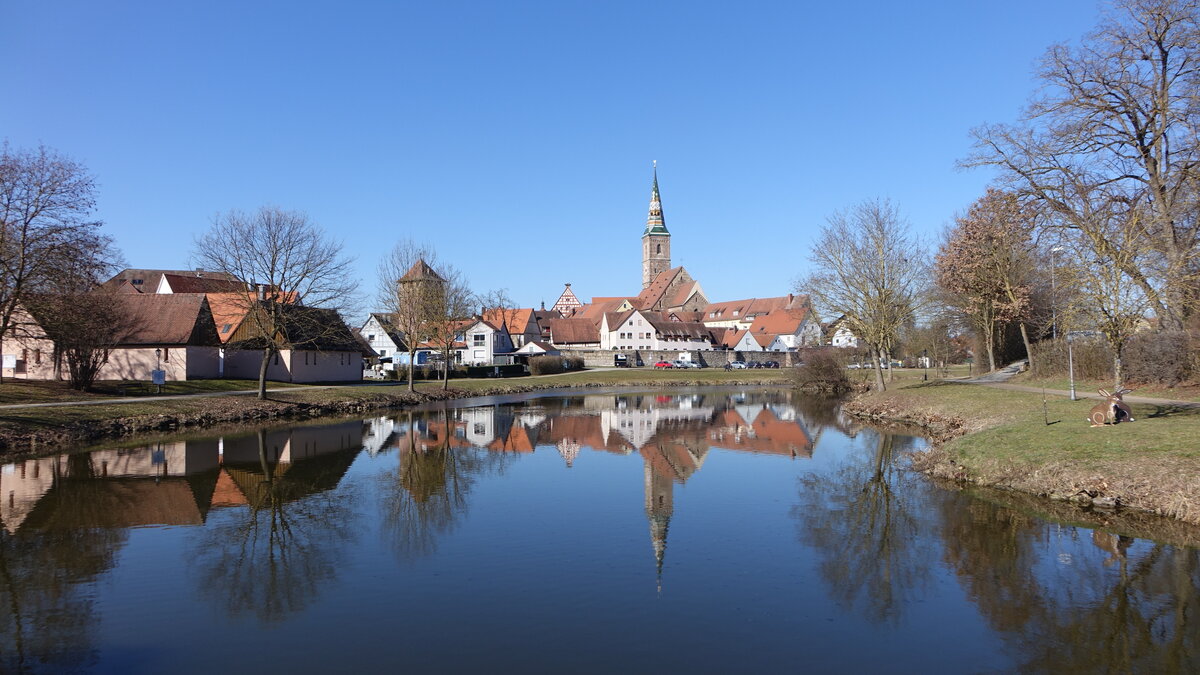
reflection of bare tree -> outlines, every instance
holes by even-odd
[[[992,626],[1008,635],[1023,655],[1022,672],[1200,672],[1200,632],[1195,630],[1193,618],[1200,615],[1200,550],[1155,544],[1142,551],[1131,552],[1132,539],[1097,530],[1082,540],[1083,529],[1069,528],[1058,530],[1060,539],[1046,536],[1045,524],[1000,505],[974,499],[965,510],[960,499],[946,498],[942,505],[946,559]],[[1060,564],[1058,547],[1081,548],[1086,554],[1068,556],[1073,574],[1058,574],[1050,571]]]
[[[11,535],[0,527],[0,672],[15,673],[84,669],[95,663],[94,630],[96,623],[91,599],[84,586],[112,567],[115,554],[127,538],[126,529],[43,527],[42,523],[26,521],[19,534]],[[72,479],[86,480],[90,478],[86,454],[70,457]]]
[[[276,621],[305,607],[336,574],[340,559],[355,530],[351,494],[333,491],[358,451],[344,450],[291,463],[273,463],[267,460],[265,429],[259,433],[260,463],[256,465],[231,465],[224,468],[248,501],[248,508],[213,517],[196,543],[188,561],[200,570],[197,578],[207,597],[223,597],[231,614],[251,613],[265,621]]]
[[[502,470],[510,459],[508,455],[471,448],[453,448],[450,444],[455,435],[450,417],[444,409],[419,420],[411,411],[408,415],[406,447],[401,448],[399,470],[381,475],[383,487],[383,531],[400,559],[409,560],[431,554],[436,550],[438,536],[452,531],[467,508],[467,497],[477,477],[493,470]]]
[[[827,475],[809,474],[801,477],[800,503],[792,509],[804,538],[825,556],[821,570],[836,598],[849,607],[863,601],[871,620],[897,621],[908,596],[918,595],[927,580],[931,561],[928,551],[919,545],[913,486],[898,481],[893,456],[909,439],[872,431],[877,442],[873,451],[847,455],[847,463]]]

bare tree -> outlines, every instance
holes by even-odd
[[[1196,217],[1200,168],[1200,4],[1194,0],[1116,0],[1114,13],[1076,48],[1058,44],[1047,51],[1039,74],[1042,94],[1031,102],[1018,127],[987,125],[975,130],[976,150],[963,164],[999,166],[1004,180],[1023,193],[1040,200],[1058,215],[1055,226],[1081,233],[1097,256],[1124,267],[1121,271],[1140,288],[1166,329],[1181,330],[1189,312],[1188,291],[1195,283],[1198,270],[1192,261],[1200,244],[1200,217]],[[1112,240],[1105,215],[1116,203],[1144,208],[1144,236],[1132,241]],[[1134,243],[1154,255],[1122,251],[1120,247]]]
[[[1078,299],[1078,304],[1068,308],[1066,318],[1070,321],[1081,321],[1102,333],[1113,355],[1114,390],[1119,390],[1123,385],[1123,372],[1122,363],[1125,345],[1144,322],[1149,303],[1142,289],[1123,270],[1139,265],[1139,260],[1129,258],[1147,254],[1145,247],[1139,244],[1139,239],[1148,236],[1137,209],[1110,215],[1105,237],[1116,244],[1109,259],[1096,258],[1089,238],[1083,236],[1064,240],[1064,247],[1073,260],[1067,267],[1064,282],[1071,295]]]
[[[457,339],[461,335],[472,315],[476,299],[463,274],[451,266],[442,264],[440,272],[444,282],[441,286],[441,301],[431,308],[430,342],[437,348],[442,360],[443,389],[448,389],[448,374]]]
[[[95,183],[84,166],[43,146],[34,151],[12,150],[6,143],[0,151],[0,336],[20,337],[27,329],[24,306],[32,294],[45,293],[74,261],[88,258],[93,250],[109,242],[98,231],[101,223],[88,219],[95,205]]]
[[[378,270],[378,301],[391,316],[393,326],[402,334],[408,354],[408,390],[414,391],[414,368],[418,346],[434,338],[438,318],[443,314],[446,299],[445,280],[433,267],[437,262],[436,252],[429,246],[405,239],[398,242],[390,253],[381,260]]]
[[[343,256],[341,243],[330,238],[304,213],[265,206],[250,214],[234,210],[217,217],[208,232],[196,240],[192,258],[206,269],[226,274],[246,285],[247,293],[234,295],[238,309],[246,311],[244,321],[262,354],[258,380],[258,399],[266,398],[266,377],[269,361],[279,344],[285,344],[301,333],[309,343],[319,344],[321,335],[341,336],[345,330],[343,325],[329,325],[329,312],[290,312],[289,307],[300,306],[338,310],[352,302],[357,285],[351,276],[351,259]]]
[[[514,329],[513,324],[520,309],[509,295],[507,289],[502,288],[489,291],[481,296],[479,300],[481,315],[485,320],[494,321],[499,321],[511,335]],[[517,328],[522,333],[526,327],[522,326]]]
[[[843,316],[846,327],[870,346],[875,355],[876,389],[882,391],[886,388],[880,361],[890,359],[890,349],[902,327],[910,322],[924,303],[921,291],[928,279],[928,267],[923,248],[909,232],[909,224],[900,215],[896,206],[885,200],[867,200],[846,211],[833,214],[822,228],[809,258],[816,271],[797,283],[797,291],[810,295],[821,312],[829,316]]]
[[[71,388],[79,390],[90,389],[103,366],[107,363],[112,350],[132,333],[140,328],[127,311],[118,292],[101,285],[121,263],[108,237],[95,236],[88,246],[76,246],[72,252],[77,256],[56,265],[57,273],[44,284],[43,292],[29,295],[26,305],[30,314],[53,345],[56,374],[65,360]]]

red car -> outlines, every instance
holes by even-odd
[[[655,362],[654,367],[656,368],[669,369],[674,367],[671,362],[664,361],[660,361],[656,363]]]

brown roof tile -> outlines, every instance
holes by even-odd
[[[550,322],[551,342],[556,345],[586,343],[596,343],[601,342],[598,327],[589,319],[552,319]]]
[[[218,345],[219,341],[208,304],[204,295],[118,294],[112,297],[120,304],[130,330],[121,345]]]

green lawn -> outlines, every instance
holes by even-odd
[[[91,392],[82,392],[71,389],[65,382],[5,379],[0,385],[0,405],[13,404],[70,401],[91,401],[112,398],[163,395],[176,395],[244,390],[253,390],[258,386],[256,381],[227,379],[197,380],[181,382],[169,382],[163,385],[161,395],[155,386],[146,382],[112,381],[98,381]],[[269,388],[278,388],[300,386],[288,383],[267,382]]]
[[[1133,394],[1147,397],[1200,402],[1200,387],[1194,385],[1169,388],[1159,385],[1152,386],[1132,384],[1125,384],[1126,388],[1133,389]],[[1045,378],[1037,378],[1027,373],[1022,373],[1012,379],[1010,383],[1066,391],[1070,390],[1070,380],[1068,376]],[[1098,380],[1075,379],[1075,388],[1078,394],[1094,394],[1101,388],[1111,391],[1113,387],[1112,379]]]

